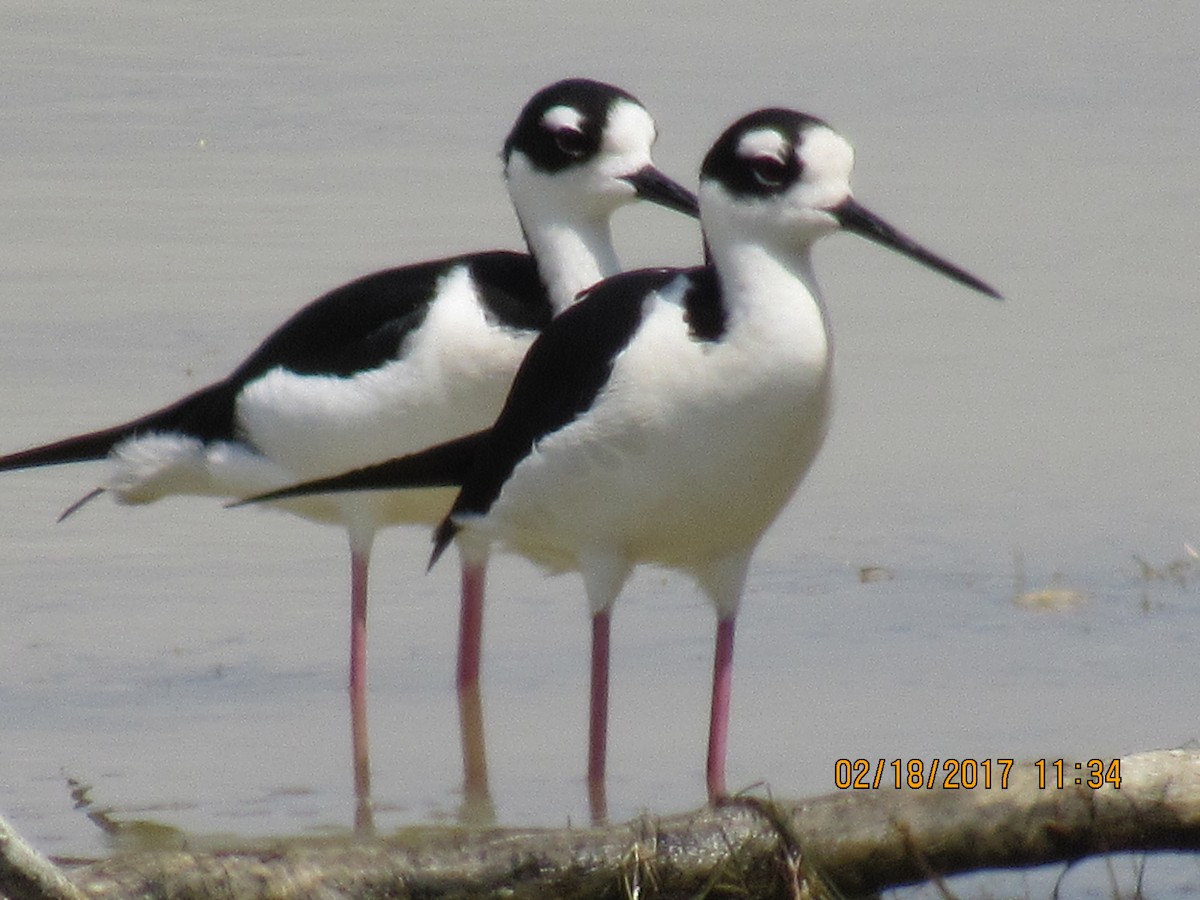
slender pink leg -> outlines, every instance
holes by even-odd
[[[593,615],[592,624],[592,642],[588,775],[589,798],[593,821],[598,823],[607,820],[605,778],[608,707],[610,625],[610,614],[607,609]]]
[[[460,824],[475,825],[491,825],[495,823],[495,814],[489,788],[481,697],[478,683],[459,689],[458,694],[460,721],[460,731],[463,765],[463,804],[460,814]]]
[[[478,690],[481,655],[481,641],[486,565],[463,562],[461,573],[461,598],[457,672],[456,682],[459,692],[472,687]]]
[[[470,817],[480,816],[485,821],[491,812],[480,685],[481,640],[486,564],[463,562],[462,569],[459,644],[456,680],[460,715],[460,734],[463,764],[464,796]]]
[[[356,802],[356,833],[374,831],[370,803],[370,773],[366,691],[367,603],[369,552],[351,552],[351,652],[349,689],[351,703],[352,749]]]
[[[735,628],[735,617],[718,619],[716,635],[707,765],[707,787],[710,801],[714,801],[726,795],[725,770]]]

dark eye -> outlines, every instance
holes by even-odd
[[[561,151],[571,157],[576,158],[582,157],[588,151],[588,138],[580,129],[565,127],[557,130],[554,134],[555,143]]]
[[[763,186],[775,188],[783,184],[786,179],[788,172],[786,164],[774,156],[765,155],[754,157],[748,161],[754,178]]]

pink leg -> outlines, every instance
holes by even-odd
[[[735,617],[718,619],[715,646],[713,680],[707,764],[707,785],[710,802],[726,796],[725,770],[735,628]]]
[[[478,690],[481,655],[481,639],[486,568],[485,564],[462,563],[460,621],[456,684],[460,693],[470,688]]]
[[[357,803],[356,833],[371,832],[373,827],[370,805],[370,774],[366,687],[367,613],[367,595],[369,560],[369,552],[351,552],[351,652],[349,689],[351,704],[352,736],[355,794]]]
[[[494,825],[495,815],[489,788],[481,697],[478,684],[459,689],[458,694],[460,721],[460,732],[463,766],[463,806],[460,812],[460,823],[468,825]]]
[[[589,797],[593,821],[602,823],[607,817],[607,808],[605,792],[605,780],[608,704],[610,625],[610,614],[607,609],[594,615],[592,621],[592,643],[588,777]]]
[[[485,820],[491,811],[480,687],[481,640],[486,563],[462,563],[459,642],[456,680],[460,715],[460,732],[464,778],[464,795],[468,809],[478,811]]]

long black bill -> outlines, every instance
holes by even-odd
[[[1002,299],[1001,295],[986,283],[933,253],[903,234],[859,204],[851,197],[828,211],[838,219],[843,228],[896,251],[962,284],[996,299]]]
[[[638,197],[695,218],[699,216],[698,201],[696,195],[668,177],[652,165],[648,165],[637,172],[623,178],[635,188]]]

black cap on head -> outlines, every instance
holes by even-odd
[[[625,91],[612,85],[584,78],[571,78],[554,83],[537,92],[525,105],[504,144],[503,157],[506,165],[515,149],[524,154],[537,169],[548,173],[560,171],[593,156],[600,146],[609,111],[616,101],[621,100],[641,105],[637,98]],[[567,107],[578,112],[573,122],[549,122],[545,114],[557,107]]]
[[[784,108],[767,108],[746,115],[725,130],[706,155],[701,168],[701,179],[719,181],[731,194],[747,196],[767,196],[785,190],[797,181],[803,174],[796,150],[803,139],[803,132],[810,127],[827,125],[821,119]],[[778,156],[771,154],[748,154],[743,141],[751,133],[770,130],[778,133],[784,152]]]

